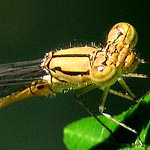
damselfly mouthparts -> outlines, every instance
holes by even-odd
[[[77,47],[56,51],[51,51],[45,55],[44,59],[40,59],[32,61],[21,62],[5,64],[0,65],[0,89],[1,93],[0,104],[0,108],[5,106],[16,101],[27,98],[33,96],[41,96],[51,94],[63,93],[65,91],[78,90],[77,97],[94,88],[98,88],[103,90],[103,94],[100,103],[99,110],[102,114],[104,107],[108,92],[112,92],[110,87],[118,81],[125,90],[129,94],[128,99],[136,99],[136,97],[130,89],[123,79],[124,76],[133,76],[138,77],[138,75],[134,75],[132,74],[136,69],[141,61],[133,50],[137,42],[137,35],[136,31],[133,26],[127,23],[122,22],[117,24],[113,26],[108,35],[106,44],[104,48],[93,46]]]

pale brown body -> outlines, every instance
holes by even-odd
[[[58,51],[52,51],[46,54],[45,58],[43,60],[42,64],[40,65],[41,69],[45,70],[45,76],[41,77],[41,79],[31,83],[29,87],[23,90],[8,96],[0,99],[0,107],[4,107],[10,103],[33,96],[41,96],[50,94],[59,93],[71,90],[81,89],[87,86],[92,84],[102,89],[108,88],[116,82],[120,78],[122,74],[126,74],[132,72],[138,67],[139,59],[133,51],[132,49],[135,45],[137,40],[137,35],[135,30],[130,24],[124,23],[120,23],[113,27],[108,35],[107,43],[104,48],[94,47],[87,47],[89,46],[81,47],[76,47],[62,50]]]

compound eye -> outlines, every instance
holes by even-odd
[[[116,73],[116,68],[115,68],[111,66],[99,65],[101,66],[93,66],[91,70],[90,69],[90,73],[91,81],[96,84],[100,86],[105,83],[110,82],[109,84],[110,84],[114,83],[111,81],[114,80],[114,77]]]
[[[114,42],[119,44],[119,42],[121,42],[126,45],[129,45],[130,48],[134,48],[137,42],[138,36],[136,31],[134,27],[128,23],[122,22],[120,23],[119,23],[113,26],[108,35],[107,43],[114,43]]]

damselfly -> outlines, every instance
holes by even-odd
[[[117,24],[113,26],[108,35],[106,44],[104,48],[93,46],[75,47],[61,50],[57,51],[51,51],[45,55],[44,59],[41,59],[30,61],[21,62],[5,64],[0,65],[0,104],[0,108],[1,108],[11,103],[33,96],[41,96],[45,95],[61,93],[72,90],[79,90],[76,94],[77,98],[94,88],[98,88],[103,90],[103,92],[99,107],[99,110],[102,114],[104,106],[108,93],[113,91],[109,88],[118,81],[128,94],[127,98],[132,99],[136,99],[136,97],[123,79],[124,76],[137,77],[146,77],[148,76],[133,74],[133,73],[142,61],[136,54],[133,50],[137,42],[137,35],[136,31],[133,26],[127,23],[122,22]]]

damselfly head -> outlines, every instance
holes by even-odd
[[[137,33],[134,27],[128,23],[122,22],[120,23],[118,23],[113,26],[108,35],[107,44],[109,43],[109,44],[113,43],[111,44],[116,43],[122,43],[124,45],[129,45],[129,46],[131,49],[135,47],[136,43],[137,43],[138,37]]]
[[[127,73],[132,72],[136,69],[139,63],[139,59],[136,54],[133,50],[137,42],[138,36],[136,31],[134,27],[128,23],[122,22],[121,23],[117,23],[117,24],[113,26],[108,35],[108,37],[105,49],[107,57],[106,63],[109,67],[109,65],[114,65],[119,71],[119,67],[122,71],[120,72],[124,73]]]

